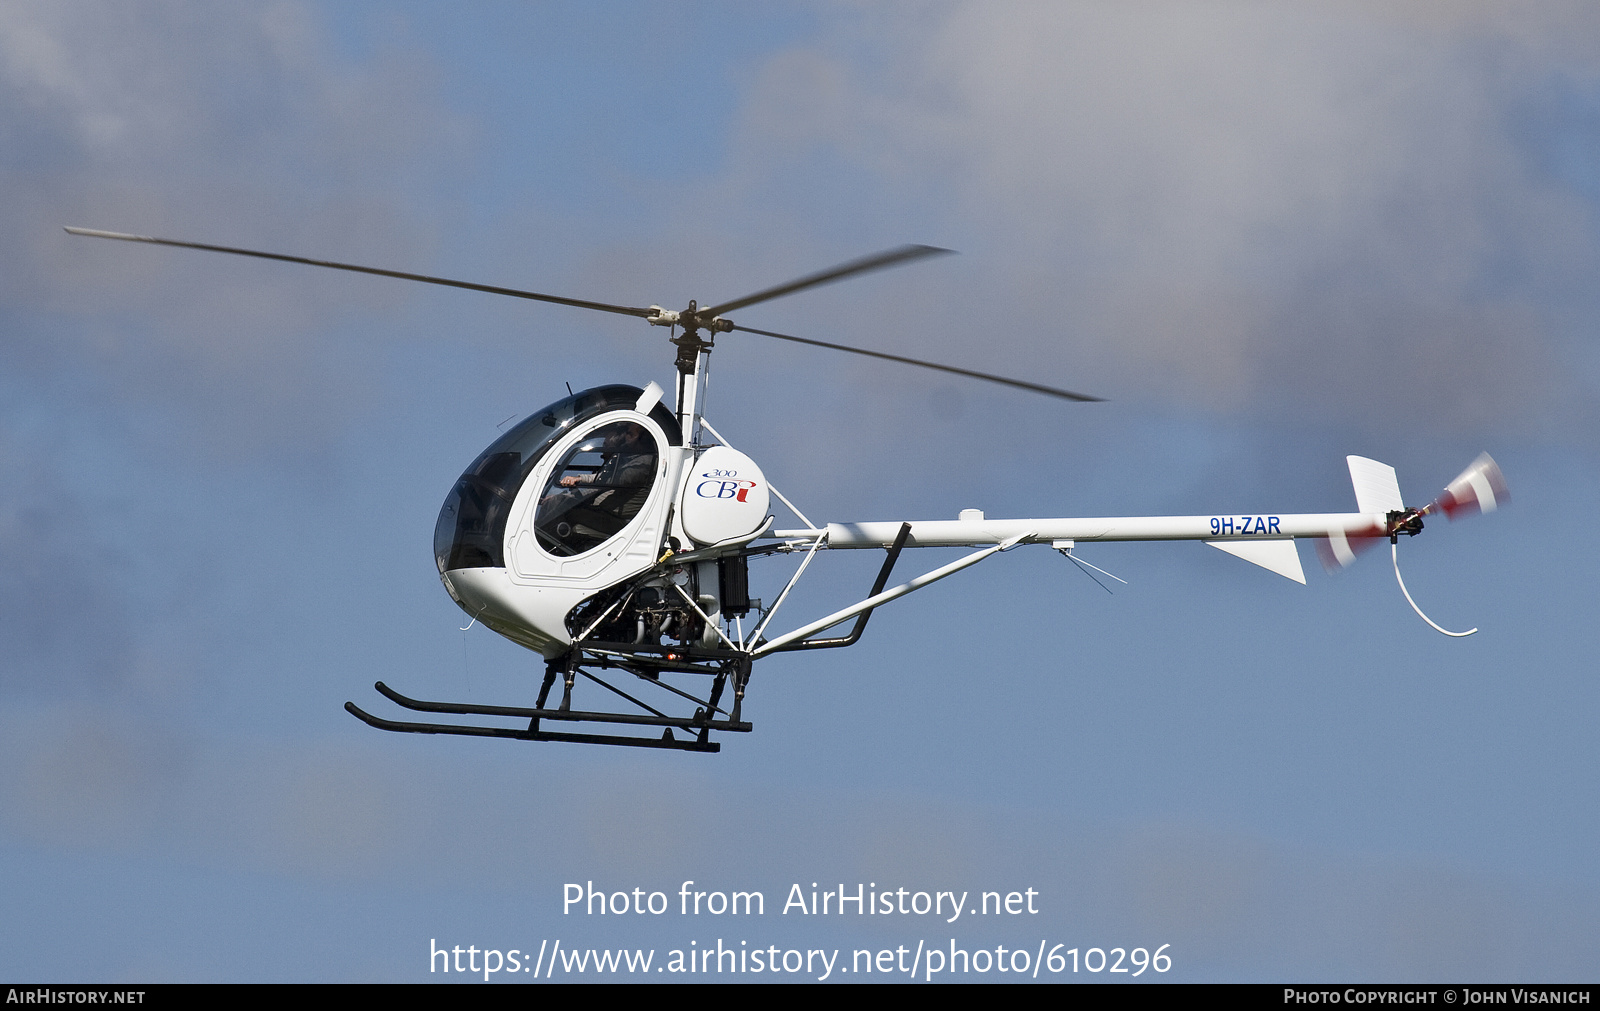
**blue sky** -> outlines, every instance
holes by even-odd
[[[1155,5],[474,5],[18,5],[0,11],[4,367],[0,374],[0,975],[33,981],[426,980],[429,939],[487,948],[737,943],[875,950],[909,943],[1171,949],[1174,979],[1593,979],[1600,898],[1593,663],[1597,370],[1595,350],[1600,27],[1585,7]],[[449,484],[508,419],[588,385],[670,379],[662,333],[627,321],[378,279],[65,237],[64,224],[191,238],[636,304],[721,300],[879,248],[925,241],[963,254],[745,310],[740,323],[1013,374],[1109,398],[1075,406],[815,350],[719,339],[708,417],[814,519],[868,519],[1342,510],[1352,506],[1346,453],[1393,463],[1409,501],[1425,502],[1481,450],[1495,455],[1513,488],[1512,508],[1402,544],[1409,588],[1437,620],[1483,633],[1449,641],[1412,616],[1379,555],[1300,586],[1199,545],[1104,545],[1082,554],[1131,582],[1109,596],[1044,548],[1010,552],[882,610],[852,650],[778,657],[757,669],[746,713],[757,729],[711,757],[377,734],[341,711],[380,678],[416,696],[520,704],[535,690],[536,658],[465,621],[436,581],[430,531]],[[1041,914],[1003,923],[886,922],[564,917],[563,883],[676,892],[686,880],[780,898],[794,882],[1040,892]],[[825,613],[870,583],[875,558],[822,558],[792,613]]]

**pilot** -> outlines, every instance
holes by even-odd
[[[580,554],[621,530],[643,507],[654,479],[657,457],[653,436],[640,425],[620,422],[601,430],[604,434],[601,465],[594,471],[564,473],[551,483],[540,502],[535,522],[546,548],[559,555]]]
[[[651,482],[656,461],[652,439],[643,427],[627,423],[618,423],[606,434],[602,452],[604,463],[596,472],[585,474],[568,474],[560,478],[559,485],[564,488],[592,485],[607,488],[635,488],[647,485]]]

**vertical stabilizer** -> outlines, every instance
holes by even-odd
[[[1381,462],[1358,456],[1348,456],[1347,461],[1355,491],[1359,512],[1369,514],[1386,514],[1392,511],[1403,511],[1405,507],[1394,468]]]

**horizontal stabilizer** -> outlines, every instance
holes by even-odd
[[[1209,540],[1205,543],[1302,584],[1306,581],[1293,538],[1273,538],[1269,539],[1230,540]]]
[[[1359,512],[1369,514],[1386,514],[1392,511],[1403,511],[1405,507],[1394,468],[1381,462],[1358,456],[1348,456],[1347,461],[1357,500]]]

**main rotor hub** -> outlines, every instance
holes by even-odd
[[[652,325],[682,326],[683,333],[670,339],[679,349],[675,364],[679,372],[685,375],[693,375],[699,354],[714,347],[713,338],[701,338],[702,329],[710,334],[730,332],[734,326],[732,321],[716,316],[703,316],[695,300],[691,300],[686,310],[680,313],[662,309],[658,306],[651,306],[654,314],[647,319]]]

